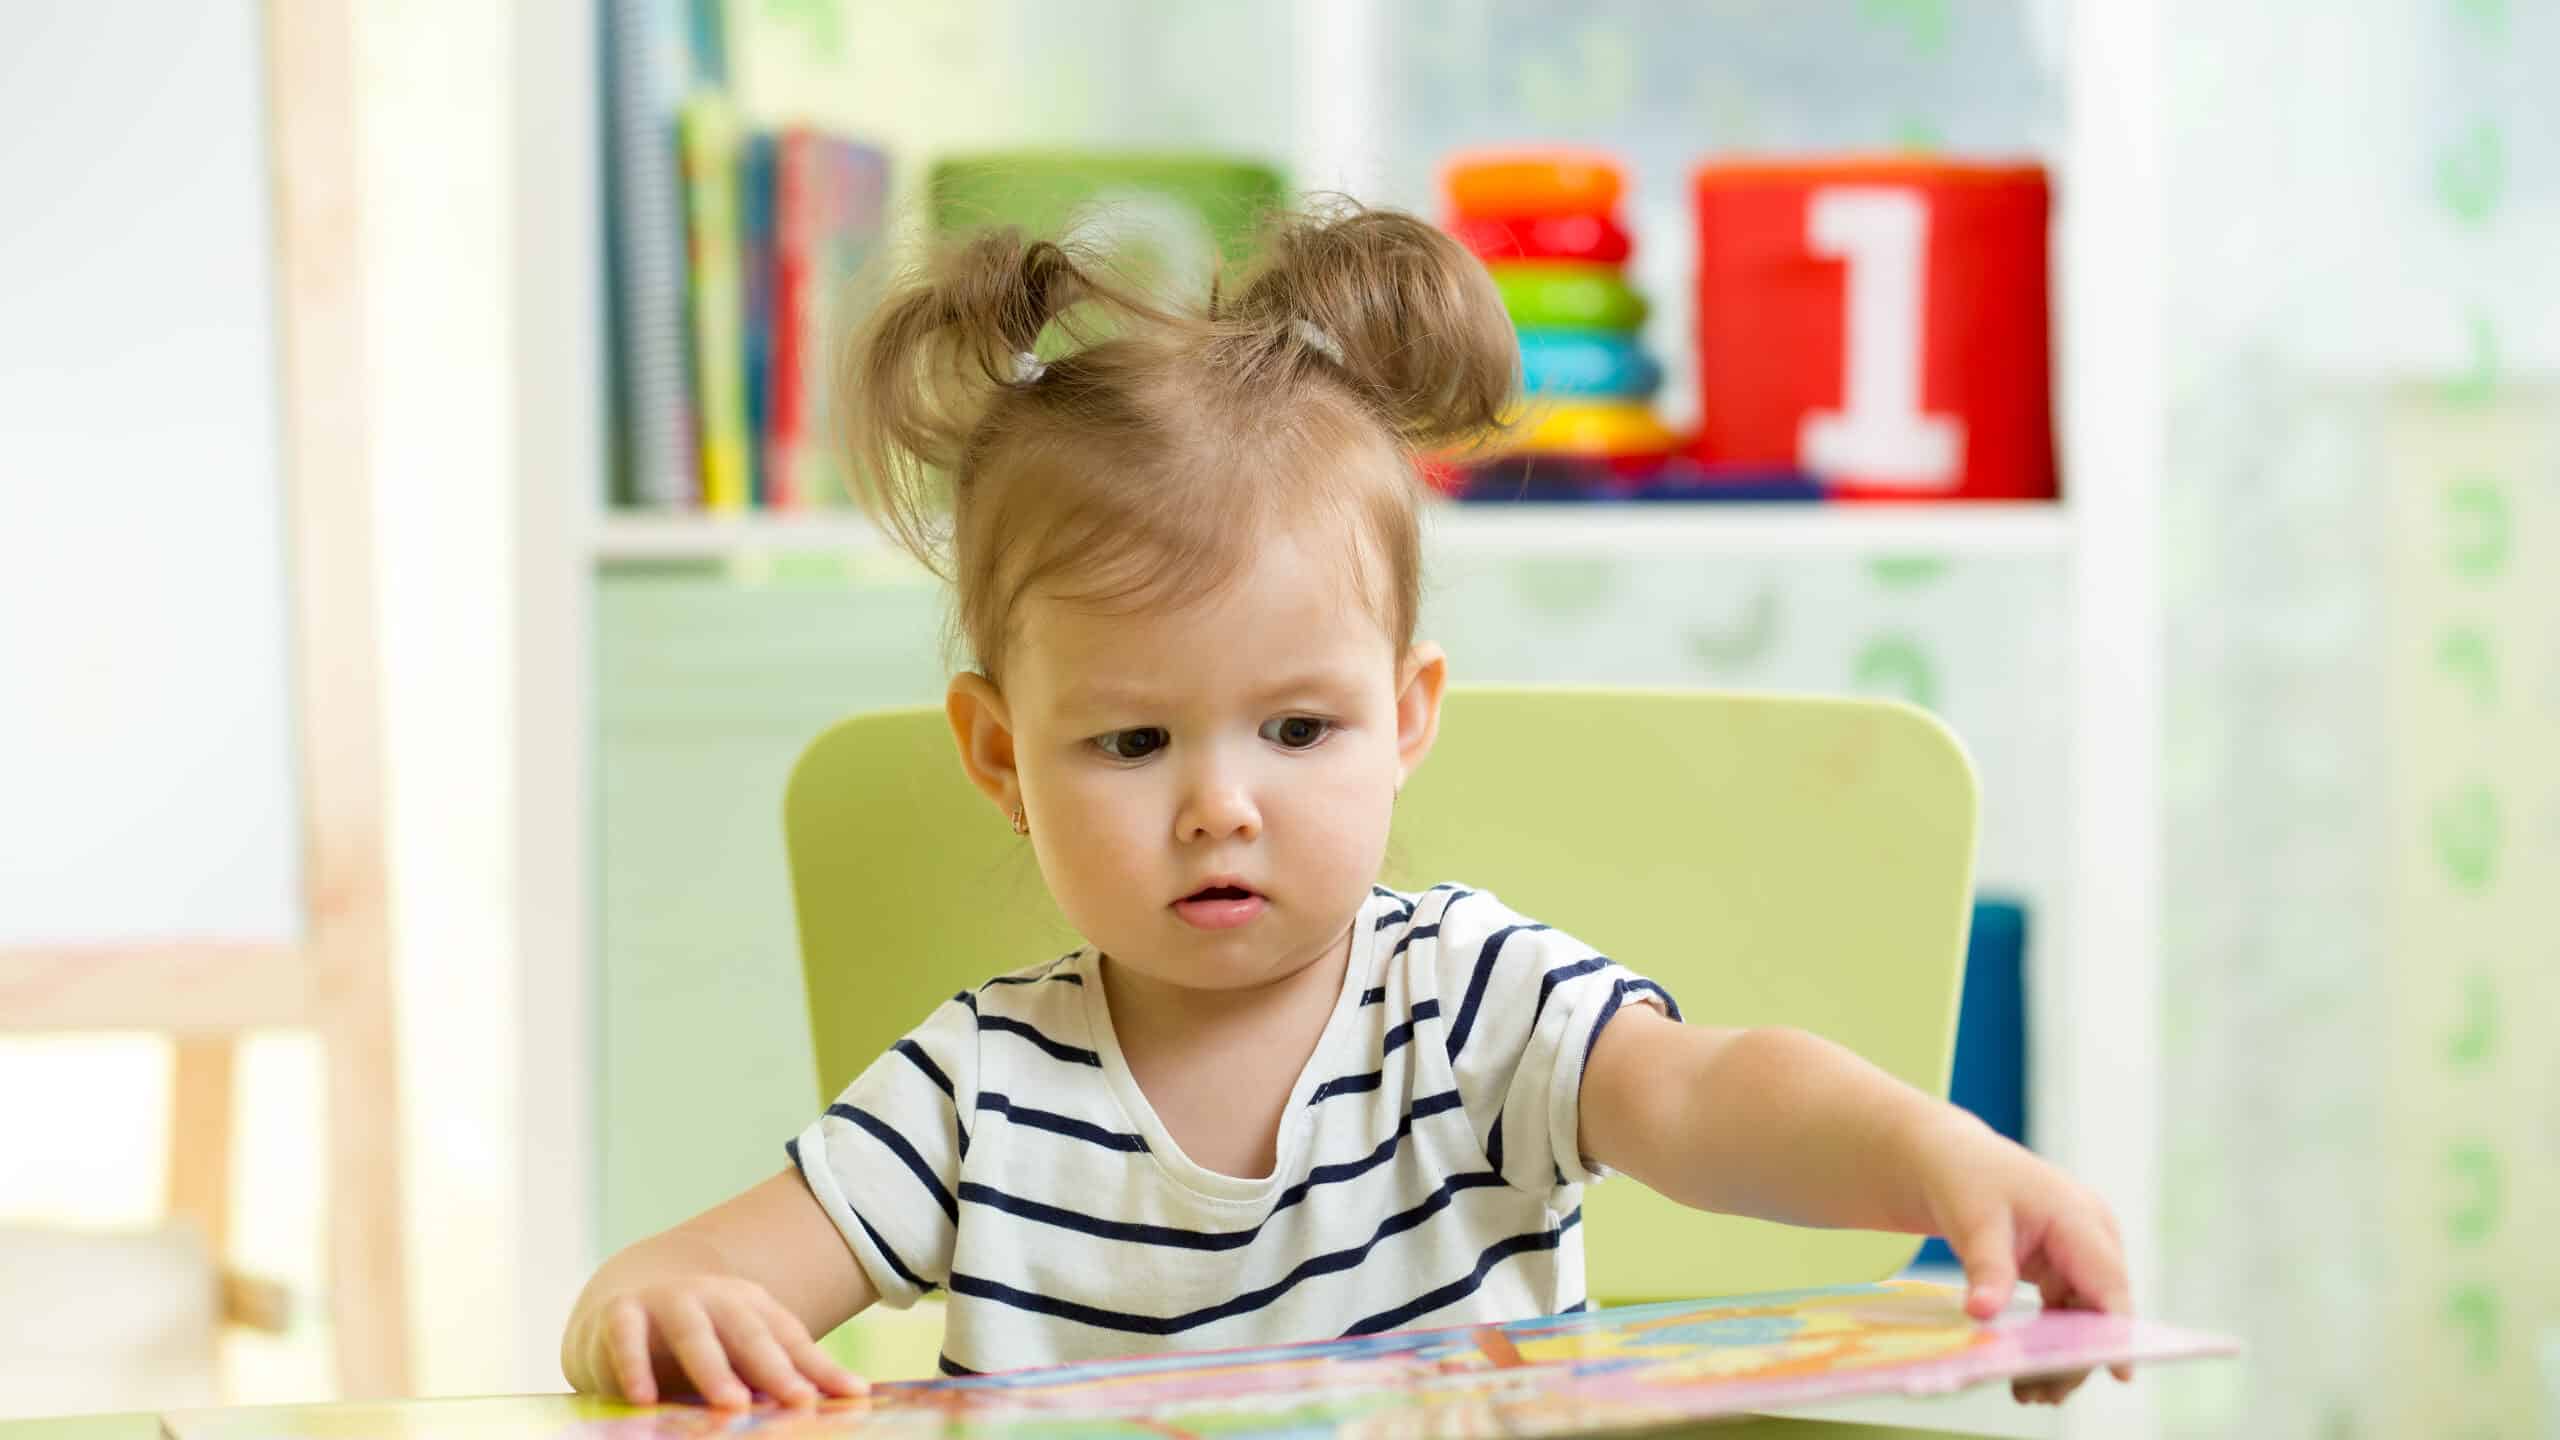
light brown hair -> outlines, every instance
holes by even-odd
[[[1517,339],[1484,268],[1449,236],[1409,214],[1346,204],[1271,220],[1231,295],[1164,298],[1122,277],[1112,257],[996,229],[966,237],[894,285],[851,343],[839,406],[857,499],[903,546],[956,587],[958,633],[979,668],[996,676],[1020,600],[1036,589],[1071,604],[1137,607],[1208,593],[1240,571],[1271,527],[1321,519],[1342,523],[1357,585],[1400,654],[1412,643],[1420,590],[1417,456],[1476,443],[1497,431],[1518,386]]]

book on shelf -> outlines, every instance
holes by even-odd
[[[846,492],[832,440],[828,406],[841,346],[873,298],[876,262],[885,234],[887,158],[875,148],[800,127],[782,133],[777,206],[771,394],[765,411],[764,462],[776,510],[840,504]]]
[[[774,480],[766,463],[779,307],[776,285],[776,220],[778,141],[773,133],[752,131],[740,136],[738,155],[739,251],[741,293],[743,433],[749,504],[765,509],[775,504]]]
[[[690,342],[686,224],[675,134],[677,107],[694,82],[693,35],[681,0],[610,0],[604,9],[605,169],[609,293],[607,358],[614,410],[612,499],[619,505],[644,508],[688,508],[699,498]]]
[[[828,396],[842,342],[867,308],[886,231],[887,157],[874,147],[803,125],[756,127],[717,81],[717,57],[701,52],[700,0],[616,0],[607,18],[614,62],[609,197],[616,466],[610,499],[619,508],[730,513],[840,504],[846,490],[829,431]]]
[[[685,187],[701,509],[715,513],[747,509],[751,497],[745,395],[745,288],[741,271],[738,192],[740,129],[733,109],[721,93],[706,90],[687,97],[678,110],[679,145]]]

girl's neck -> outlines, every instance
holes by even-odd
[[[1268,1021],[1274,1014],[1305,1010],[1328,1014],[1343,985],[1354,931],[1348,926],[1312,960],[1261,984],[1237,988],[1199,989],[1145,975],[1104,955],[1099,966],[1114,1030],[1123,1049],[1146,1049],[1151,1041],[1173,1035],[1213,1035]]]

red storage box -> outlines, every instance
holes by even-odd
[[[1699,458],[1708,464],[1795,468],[1824,478],[1842,499],[2055,499],[2048,328],[2048,182],[2040,166],[1964,164],[1922,159],[1710,163],[1693,175],[1698,231],[1696,322],[1702,408]]]

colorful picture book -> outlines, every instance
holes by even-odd
[[[1578,1435],[1636,1430],[1881,1395],[1932,1395],[2013,1378],[2058,1374],[2119,1362],[2149,1364],[2237,1354],[2236,1342],[2145,1321],[2083,1312],[2014,1312],[1984,1324],[1966,1317],[1955,1289],[1906,1282],[1637,1306],[1491,1325],[1397,1333],[1240,1350],[1165,1354],[959,1379],[882,1384],[866,1399],[795,1411],[767,1407],[744,1415],[686,1407],[629,1408],[594,1402],[455,1402],[496,1408],[451,1417],[478,1437],[521,1430],[577,1440],[748,1433],[867,1440],[1197,1440]],[[175,1415],[167,1427],[180,1440],[335,1434],[327,1409]]]

